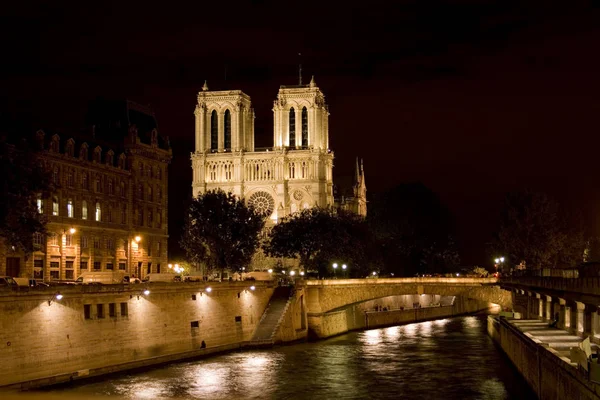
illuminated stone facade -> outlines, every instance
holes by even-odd
[[[274,120],[273,147],[265,148],[254,148],[254,114],[249,96],[239,90],[229,91],[209,91],[206,83],[198,96],[195,112],[195,151],[191,156],[193,175],[193,196],[218,188],[244,198],[269,218],[270,224],[293,212],[314,206],[325,207],[334,206],[332,171],[334,155],[329,148],[329,113],[324,96],[313,79],[309,85],[291,86],[282,86],[273,105]],[[361,204],[357,198],[357,206],[347,206],[366,216],[366,197]],[[366,195],[366,190],[359,189],[357,195]]]
[[[167,267],[168,209],[168,168],[172,155],[168,142],[158,134],[155,118],[150,110],[130,102],[119,102],[111,112],[104,110],[94,117],[94,125],[88,133],[79,135],[49,134],[41,130],[36,133],[35,139],[42,148],[41,157],[51,174],[51,180],[57,188],[49,198],[38,198],[38,210],[48,217],[47,236],[38,235],[34,236],[35,252],[27,257],[1,245],[0,264],[0,275],[35,278],[50,281],[76,279],[82,272],[107,271],[121,271],[141,277],[150,272],[164,271]]]

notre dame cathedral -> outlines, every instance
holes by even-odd
[[[210,91],[206,82],[198,96],[195,111],[195,151],[191,156],[193,175],[193,196],[218,188],[244,198],[268,219],[268,225],[276,224],[279,219],[304,208],[314,207],[340,207],[366,217],[367,208],[365,179],[363,166],[357,162],[353,196],[334,199],[332,172],[334,155],[329,146],[328,108],[324,95],[313,80],[307,85],[281,86],[273,107],[274,118],[273,137],[273,146],[268,148],[254,148],[254,113],[249,96],[240,90],[222,91]]]

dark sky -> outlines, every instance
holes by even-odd
[[[88,101],[97,96],[130,99],[154,107],[161,133],[169,136],[175,153],[170,176],[170,203],[176,205],[190,193],[189,152],[193,151],[195,97],[206,78],[211,89],[241,89],[251,96],[256,113],[256,145],[272,145],[272,104],[280,84],[296,84],[300,51],[305,81],[313,74],[330,107],[330,146],[335,152],[334,180],[343,186],[349,184],[356,155],[364,158],[368,191],[375,194],[402,182],[421,181],[440,196],[457,218],[458,240],[464,265],[487,263],[484,246],[494,230],[504,192],[526,187],[546,191],[583,213],[590,233],[598,233],[600,203],[598,118],[600,109],[600,6],[598,2],[484,1],[420,1],[318,2],[220,2],[223,6],[210,6],[204,0],[190,4],[161,3],[159,8],[148,2],[49,2],[43,5],[17,1],[3,6],[0,15],[2,54],[0,58],[0,123],[24,119],[33,127],[75,129],[81,127]],[[176,206],[170,210],[171,236],[178,236],[180,212]]]

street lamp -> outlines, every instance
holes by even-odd
[[[337,263],[333,263],[334,275],[335,278],[336,276],[336,272],[338,265]]]

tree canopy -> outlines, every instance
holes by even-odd
[[[507,257],[510,265],[516,265],[524,261],[529,268],[572,266],[582,261],[585,245],[584,234],[580,217],[576,215],[568,215],[558,202],[544,194],[527,190],[507,194],[501,216],[500,226],[493,245],[495,251]]]
[[[372,242],[368,228],[364,219],[352,213],[314,207],[293,214],[282,219],[280,223],[272,228],[264,248],[266,253],[274,257],[281,257],[298,258],[305,271],[318,271],[320,276],[328,276],[334,274],[331,265],[336,261],[340,266],[344,263],[349,266],[347,272],[348,276],[365,276],[373,261],[369,247]]]
[[[5,239],[6,244],[29,255],[34,250],[33,237],[35,233],[46,234],[46,218],[38,210],[36,203],[37,196],[47,197],[50,189],[49,175],[39,160],[37,152],[28,146],[27,142],[23,140],[14,145],[7,142],[6,137],[2,137],[0,141],[0,161],[1,165],[0,182],[2,193],[0,197],[0,236]]]
[[[217,271],[222,273],[227,269],[238,270],[249,265],[255,252],[259,245],[259,236],[265,224],[264,218],[251,207],[231,193],[225,193],[222,189],[201,194],[192,200],[185,217],[184,230],[180,243],[191,263],[206,265],[209,272]]]
[[[378,196],[371,202],[368,222],[380,245],[380,252],[385,262],[385,272],[401,276],[409,276],[425,273],[440,273],[453,271],[458,267],[460,260],[453,238],[453,226],[451,214],[432,191],[421,183],[408,183],[397,186]]]

